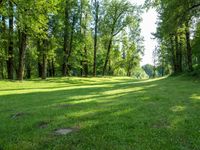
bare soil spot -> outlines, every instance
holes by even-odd
[[[49,124],[49,122],[47,121],[41,121],[37,123],[37,127],[43,129],[43,128],[47,128]]]
[[[160,120],[156,122],[152,125],[152,128],[169,128],[170,126],[168,122],[164,120]]]
[[[22,112],[18,112],[16,113],[11,115],[11,119],[18,119],[27,115],[29,114],[27,113]]]
[[[57,135],[66,135],[70,133],[78,131],[78,129],[76,128],[59,128],[61,129],[57,129],[53,132]]]

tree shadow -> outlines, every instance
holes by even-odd
[[[200,107],[200,92],[200,86],[196,83],[180,79],[172,80],[175,78],[164,78],[159,80],[145,81],[140,82],[136,81],[102,83],[93,85],[93,84],[67,89],[58,89],[55,91],[32,92],[23,94],[4,95],[0,96],[0,110],[6,110],[10,109],[13,111],[0,113],[0,120],[4,123],[0,127],[1,134],[0,139],[4,139],[0,143],[2,145],[14,143],[23,144],[22,139],[28,142],[31,136],[30,134],[34,133],[31,142],[35,144],[35,149],[40,149],[56,147],[58,149],[148,149],[197,149],[200,144],[200,129],[199,125]],[[50,134],[54,129],[61,127],[78,127],[80,132],[72,133],[66,136],[58,137]],[[31,115],[17,120],[13,120],[9,118],[10,114],[14,112],[27,112]],[[33,125],[43,120],[51,120],[48,127],[44,129],[33,128]],[[11,138],[10,142],[6,142],[7,137]],[[14,131],[17,127],[19,131]],[[20,138],[16,141],[13,141],[17,138]],[[24,135],[27,139],[22,138]]]

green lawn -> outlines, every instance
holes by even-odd
[[[66,150],[72,149],[95,150],[152,150],[196,150],[200,149],[200,82],[183,77],[170,77],[151,80],[135,80],[131,78],[61,78],[49,79],[45,81],[35,80],[19,82],[0,81],[0,149],[19,150],[45,149]],[[66,135],[59,135],[55,134],[55,130],[62,128],[72,128],[76,130]]]

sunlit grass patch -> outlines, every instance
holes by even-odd
[[[188,149],[195,149],[196,145],[200,145],[200,141],[198,137],[200,136],[200,119],[198,119],[200,115],[200,105],[199,103],[200,87],[199,83],[183,79],[182,77],[170,78],[163,78],[148,80],[136,80],[132,78],[114,78],[110,77],[108,78],[63,78],[47,79],[46,81],[34,80],[19,82],[0,81],[0,147],[4,149],[51,149],[55,147],[59,149],[63,149],[72,147],[76,149],[148,149],[162,149],[163,147],[167,149],[180,149],[183,145]],[[59,135],[54,134],[59,129],[67,129],[67,134]],[[78,129],[75,133],[71,130],[68,135],[68,129]]]

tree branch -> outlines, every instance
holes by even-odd
[[[187,10],[190,11],[198,7],[200,7],[200,3],[198,4],[196,4],[192,6]]]

